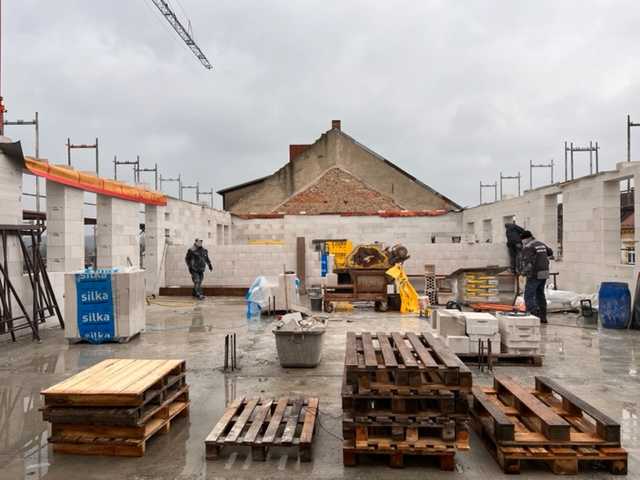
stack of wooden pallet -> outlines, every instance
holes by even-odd
[[[49,439],[55,453],[124,456],[144,456],[146,443],[155,434],[169,431],[173,418],[179,416],[187,416],[189,409],[188,387],[185,376],[185,360],[157,360],[109,359],[101,362],[52,387],[40,392],[44,397],[43,419],[52,423],[52,434]]]
[[[453,470],[455,451],[469,449],[467,396],[472,386],[471,372],[447,347],[442,340],[428,333],[387,334],[366,332],[361,334],[348,333],[345,358],[345,368],[342,391],[343,423],[343,460],[345,465],[355,465],[360,455],[375,454],[388,456],[391,467],[403,467],[404,456],[437,456],[442,470]]]
[[[472,412],[476,428],[505,473],[520,473],[521,461],[534,461],[547,463],[555,474],[577,474],[579,464],[605,464],[612,474],[627,474],[627,453],[621,446],[620,425],[610,418],[568,391],[556,382],[545,377],[536,377],[536,389],[531,392],[525,389],[508,376],[494,377],[494,388],[473,387],[473,399]]]
[[[274,447],[291,447],[296,449],[302,462],[310,462],[312,455],[312,443],[315,430],[319,402],[317,398],[292,399],[286,397],[275,400],[270,398],[245,399],[244,397],[235,400],[228,405],[223,415],[205,440],[206,459],[217,459],[224,447],[250,447],[253,460],[265,461],[270,449]]]

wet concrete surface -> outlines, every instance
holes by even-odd
[[[382,460],[348,468],[342,467],[340,390],[343,364],[345,331],[422,331],[426,321],[416,316],[360,310],[332,315],[328,324],[321,365],[314,369],[282,369],[277,360],[271,320],[247,321],[242,298],[211,298],[199,303],[188,299],[164,298],[147,308],[147,330],[128,344],[68,345],[61,330],[53,325],[42,330],[42,342],[38,344],[25,337],[14,344],[4,341],[0,345],[0,479],[110,479],[256,479],[279,478],[337,479],[418,478],[448,479],[457,478],[483,479],[506,478],[476,436],[472,435],[470,451],[456,454],[456,472],[441,472],[433,465],[409,461],[403,470],[391,470]],[[177,420],[167,434],[157,435],[148,442],[146,455],[141,458],[97,457],[53,454],[47,444],[49,425],[41,419],[42,400],[39,391],[104,359],[113,358],[183,358],[187,361],[191,406],[190,418]],[[551,324],[543,329],[544,367],[497,367],[494,371],[510,375],[531,386],[535,375],[549,375],[587,401],[622,423],[623,445],[630,453],[629,478],[640,478],[640,445],[638,416],[640,408],[640,331],[594,330],[576,327],[575,317],[557,314],[551,317]],[[223,412],[226,402],[238,396],[261,396],[306,395],[320,397],[319,427],[314,443],[314,460],[310,463],[300,463],[287,449],[271,452],[266,462],[253,462],[247,452],[232,453],[216,461],[205,461],[204,439]],[[234,332],[238,335],[238,371],[226,374],[222,372],[224,357],[224,335]],[[543,466],[525,469],[519,478],[557,478]],[[491,374],[472,367],[475,384],[491,384]],[[605,471],[580,473],[580,478],[593,479],[615,478]]]

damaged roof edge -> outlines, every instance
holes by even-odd
[[[249,181],[222,189],[217,191],[216,193],[222,195],[222,194],[249,186],[260,183],[271,177],[274,174],[265,176]]]

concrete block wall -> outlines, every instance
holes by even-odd
[[[96,233],[97,255],[97,268],[140,266],[140,230],[138,214],[140,207],[138,203],[128,201],[113,197],[97,195],[97,226]]]
[[[207,249],[214,268],[213,272],[205,271],[204,286],[240,286],[247,287],[260,275],[271,276],[281,274],[284,266],[288,270],[295,270],[295,254],[287,250],[285,246],[261,245],[235,245],[213,246]],[[167,250],[165,268],[165,286],[179,286],[190,285],[192,282],[185,263],[185,257],[188,246],[168,245]]]
[[[211,208],[207,206],[171,198],[168,198],[167,205],[163,213],[163,228],[169,244],[176,245],[192,245],[196,237],[202,239],[206,247],[210,250],[210,246],[230,244],[232,236],[231,217],[229,213]]]
[[[53,182],[48,180],[46,188],[47,194],[47,269],[51,272],[67,272],[81,270],[85,265],[85,242],[83,209],[84,191]]]
[[[145,205],[145,245],[143,261],[143,267],[145,270],[145,289],[147,295],[158,294],[160,286],[164,284],[164,276],[165,272],[163,259],[165,252],[166,241],[164,229],[165,222],[164,221],[166,206]]]

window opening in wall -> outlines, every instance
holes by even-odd
[[[620,183],[620,233],[621,263],[627,265],[635,265],[635,219],[634,196],[634,179],[629,180],[622,180]]]
[[[226,245],[230,244],[230,232],[229,227],[228,225],[224,225],[224,240],[223,244]]]
[[[209,231],[208,234],[208,239],[212,239],[213,237],[213,235],[211,231]]]
[[[466,225],[466,231],[465,231],[468,243],[469,242],[474,242],[476,241],[475,236],[475,227],[474,222],[468,222]]]
[[[432,244],[436,243],[436,236],[434,235],[433,234],[430,238]]]
[[[555,253],[555,259],[558,260],[562,258],[563,254],[563,198],[562,194],[558,194],[556,198],[557,198],[557,249]]]
[[[90,267],[97,268],[97,237],[96,233],[97,225],[97,207],[96,209],[97,195],[94,193],[88,192],[84,192],[83,204],[84,230],[85,249],[84,254],[84,263],[85,267],[92,266]]]
[[[492,243],[493,239],[492,226],[492,220],[490,219],[486,219],[484,220],[483,221],[483,242],[486,243]]]
[[[517,220],[516,219],[515,215],[505,215],[507,216],[503,216],[503,222],[502,220],[503,226],[513,223]],[[502,228],[501,230],[503,233],[505,243],[506,241],[506,228]]]
[[[451,239],[452,243],[461,243],[461,236],[452,236]]]
[[[166,212],[165,211],[164,216],[165,221],[169,221],[170,219],[170,212]]]
[[[166,239],[170,238],[170,230],[169,228],[165,228],[164,231],[164,235]]]
[[[223,229],[221,224],[217,224],[216,227],[216,241],[217,245],[223,245]]]

